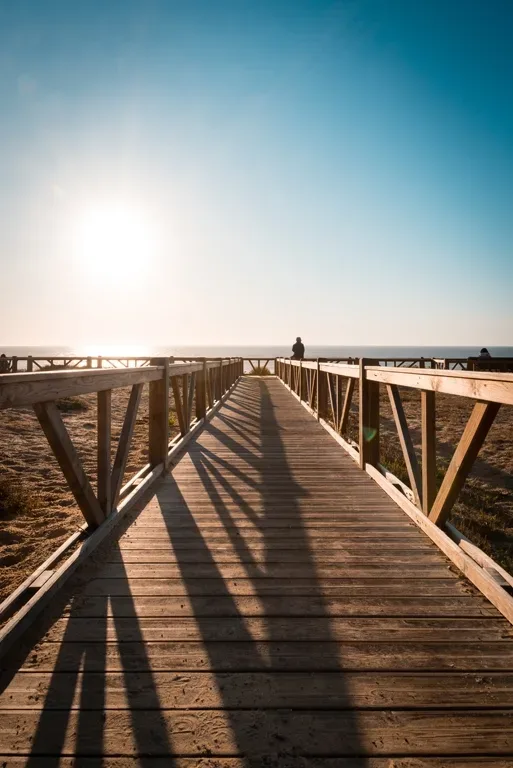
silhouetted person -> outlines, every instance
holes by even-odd
[[[302,360],[304,358],[305,350],[304,344],[302,342],[300,337],[297,337],[295,343],[292,348],[293,356],[292,354],[292,359],[298,360]]]
[[[487,349],[483,347],[480,351],[479,358],[481,360],[486,360],[491,359],[491,355]]]
[[[4,353],[3,352],[0,356],[0,373],[5,373],[9,372],[9,361]]]

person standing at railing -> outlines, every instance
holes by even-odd
[[[292,348],[292,359],[299,360],[303,360],[305,353],[305,349],[304,345],[301,340],[301,337],[297,337],[295,343]]]
[[[0,356],[0,373],[8,373],[10,370],[10,366],[9,361],[5,354],[3,352]]]

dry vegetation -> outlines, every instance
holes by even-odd
[[[22,408],[0,411],[0,601],[63,543],[84,521],[43,433],[31,408]],[[96,482],[96,394],[62,399],[57,403],[67,428],[81,458],[84,468],[95,488]],[[143,392],[125,476],[126,481],[147,462],[148,408],[148,386]],[[130,393],[129,389],[113,390],[112,401],[112,420],[113,456],[116,449]],[[171,435],[177,434],[176,417],[172,410],[170,418]]]

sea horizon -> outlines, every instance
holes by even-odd
[[[288,357],[291,353],[292,344],[228,345],[147,345],[142,344],[126,345],[101,344],[93,345],[16,345],[0,347],[0,352],[8,356],[28,357],[77,357],[88,356],[119,357],[174,356],[178,358],[185,356],[225,357],[234,356],[261,358]],[[398,357],[399,358],[437,357],[444,358],[466,358],[478,355],[483,345],[464,346],[450,345],[312,345],[305,344],[305,356],[309,358],[325,357],[329,358],[360,357],[369,357],[381,359]],[[489,353],[495,357],[513,357],[513,346],[488,346]]]

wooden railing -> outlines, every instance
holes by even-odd
[[[487,572],[470,579],[503,611],[504,601],[489,583],[490,577],[508,590],[513,589],[513,577],[473,544],[447,521],[482,445],[501,407],[513,405],[513,374],[488,372],[445,370],[424,370],[417,368],[393,368],[377,365],[375,360],[361,359],[358,366],[293,360],[282,358],[277,360],[277,375],[288,388],[337,440],[360,466],[370,474],[423,529],[461,566],[444,537],[442,530],[467,553]],[[437,484],[436,443],[436,393],[461,396],[474,401],[473,409],[439,488]],[[384,388],[388,396],[410,484],[403,483],[380,462],[380,391]],[[421,462],[417,457],[402,401],[400,387],[419,391],[421,402]],[[347,433],[351,413],[358,418],[357,440],[351,439]],[[511,603],[506,608],[513,619],[513,609]],[[353,403],[357,391],[358,404]]]
[[[223,400],[242,373],[243,364],[240,358],[212,360],[201,359],[191,363],[170,363],[168,358],[149,359],[148,365],[126,369],[109,368],[46,371],[0,375],[0,410],[28,406],[32,407],[70,489],[85,519],[85,525],[71,537],[0,605],[0,621],[9,616],[29,599],[20,616],[31,608],[32,594],[43,587],[56,587],[58,581],[69,574],[72,564],[79,564],[76,552],[58,572],[51,570],[68,550],[84,539],[78,554],[81,558],[105,535],[115,522],[164,471]],[[63,420],[58,405],[58,400],[97,392],[97,483],[95,492]],[[148,461],[127,483],[123,482],[142,392],[145,385],[149,386],[148,439]],[[112,453],[111,408],[112,391],[121,388],[130,388],[130,395],[118,443]],[[176,412],[180,434],[169,440],[169,424],[171,404]],[[0,634],[0,646],[12,628],[9,623]]]
[[[148,366],[151,364],[152,356],[83,356],[12,356],[0,357],[0,373],[34,372],[50,370],[77,369],[94,369],[98,368],[105,369],[115,368],[119,369]],[[167,358],[170,363],[177,362],[201,362],[206,356],[171,356]],[[240,357],[207,357],[210,362],[224,360],[240,360]]]

